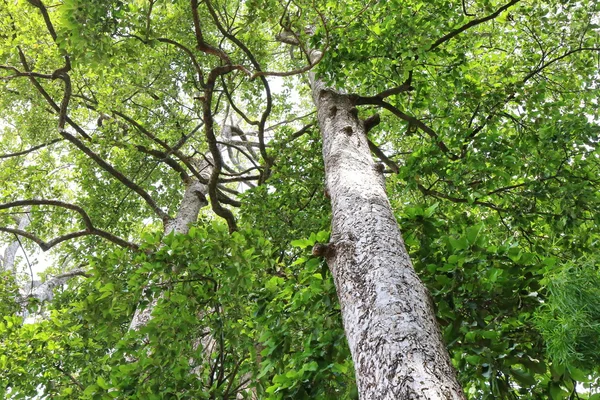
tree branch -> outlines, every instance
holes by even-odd
[[[57,200],[35,199],[33,200],[22,200],[0,204],[0,210],[23,206],[46,205],[58,207],[75,211],[80,214],[86,228],[85,230],[76,232],[61,236],[50,241],[46,242],[36,236],[21,229],[17,229],[0,227],[0,230],[11,233],[15,233],[32,240],[40,246],[45,251],[58,244],[66,240],[87,235],[94,235],[102,237],[111,242],[123,247],[129,248],[134,250],[139,249],[137,245],[127,241],[101,229],[95,227],[85,210],[79,206],[69,203]]]
[[[127,187],[138,194],[157,215],[165,222],[170,219],[170,216],[161,209],[150,195],[141,187],[132,181],[95,153],[78,139],[63,129],[59,131],[60,134],[98,164],[102,168],[118,180]]]
[[[200,20],[198,10],[198,0],[190,0],[191,7],[196,38],[197,44],[197,49],[208,54],[212,54],[220,58],[227,64],[232,64],[230,59],[226,53],[221,50],[206,43],[203,36],[201,28]]]
[[[272,110],[272,97],[269,84],[265,76],[259,76],[265,90],[266,106],[264,111],[258,124],[258,137],[260,145],[260,150],[261,156],[265,162],[265,170],[261,179],[261,183],[267,179],[270,173],[270,168],[274,160],[267,154],[265,145],[264,134],[266,121]],[[212,18],[221,34],[238,46],[248,58],[256,71],[262,71],[261,67],[254,55],[245,44],[223,27],[218,18],[210,0],[205,0],[205,3]],[[237,111],[236,107],[232,108]]]
[[[367,139],[369,148],[377,157],[391,169],[394,173],[398,173],[399,172],[399,168],[398,164],[385,155],[382,150],[369,139]]]
[[[203,116],[206,140],[213,159],[213,167],[208,185],[208,193],[210,197],[211,206],[214,212],[226,220],[230,231],[233,232],[237,230],[237,225],[233,213],[228,209],[222,206],[218,200],[217,186],[219,182],[219,177],[223,164],[222,157],[214,131],[214,122],[211,107],[215,82],[218,77],[240,68],[237,66],[229,65],[214,68],[209,74],[204,94],[204,100],[202,103]]]
[[[58,139],[58,138],[49,142],[35,146],[26,150],[14,153],[12,153],[4,154],[0,155],[0,159],[2,159],[21,156],[32,152],[44,147],[46,147],[61,141],[65,139]]]
[[[404,113],[392,105],[383,100],[376,97],[369,97],[371,98],[353,96],[356,105],[365,105],[367,104],[376,105],[386,109],[401,119],[417,127],[430,136],[438,147],[446,156],[452,160],[457,160],[459,157],[452,153],[445,144],[439,137],[435,131],[417,118]]]
[[[464,25],[457,29],[445,35],[432,44],[428,50],[429,51],[433,50],[442,44],[446,42],[468,29],[475,26],[493,19],[497,17],[501,13],[512,6],[519,2],[521,0],[513,0],[501,7],[493,13],[485,17],[473,20]]]

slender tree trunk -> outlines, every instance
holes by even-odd
[[[6,247],[4,254],[4,258],[0,257],[0,271],[6,271],[10,270],[14,273],[16,273],[15,261],[16,255],[19,249],[20,245],[18,240],[14,240],[11,244]],[[29,213],[32,207],[29,206],[24,209],[24,214],[19,218],[15,218],[18,225],[18,230],[24,230],[31,222]]]
[[[207,186],[197,181],[193,181],[186,189],[176,217],[166,222],[164,226],[164,234],[167,235],[173,232],[177,234],[188,234],[190,225],[197,221],[200,209],[209,203],[206,201]],[[155,298],[143,309],[137,308],[130,324],[129,330],[137,330],[146,325],[152,317],[151,315],[160,298]]]
[[[405,247],[385,190],[385,180],[381,170],[372,160],[364,128],[349,97],[326,88],[321,82],[313,79],[312,86],[322,136],[327,190],[331,199],[333,217],[331,242],[325,253],[328,264],[334,277],[341,307],[344,326],[355,367],[359,395],[362,400],[397,399],[465,399],[437,325],[429,293],[415,273]]]

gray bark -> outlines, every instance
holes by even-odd
[[[165,224],[164,230],[165,236],[173,232],[176,234],[185,234],[189,232],[190,225],[197,221],[200,209],[208,204],[205,196],[207,193],[207,186],[197,181],[193,181],[186,189],[176,217]],[[129,330],[137,330],[146,325],[152,317],[151,315],[159,299],[155,298],[143,309],[137,308],[130,324]]]
[[[458,382],[436,320],[429,294],[415,272],[406,250],[385,190],[385,179],[372,160],[363,124],[357,117],[352,101],[348,96],[328,89],[319,81],[312,79],[313,98],[316,105],[323,141],[323,153],[326,176],[326,189],[331,199],[332,211],[332,225],[331,242],[325,255],[336,284],[346,334],[354,362],[360,398],[365,400],[394,399],[465,399],[464,394]]]
[[[25,299],[26,298],[36,298],[41,302],[48,301],[52,301],[53,297],[53,290],[55,287],[64,285],[70,279],[77,276],[89,276],[84,268],[77,268],[56,276],[42,283],[38,281],[29,282],[23,289]]]
[[[6,247],[3,258],[0,258],[0,271],[5,271],[12,270],[13,274],[15,271],[14,264],[16,255],[19,249],[20,245],[18,240],[16,240]],[[31,207],[25,207],[25,213],[19,218],[14,218],[17,222],[19,230],[25,230],[30,223],[31,222],[29,214]]]

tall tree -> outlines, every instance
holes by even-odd
[[[599,12],[594,1],[337,2],[97,1],[80,0],[3,2],[0,10],[2,106],[0,177],[6,184],[2,191],[0,229],[9,245],[17,236],[28,253],[34,244],[52,253],[58,267],[49,270],[45,288],[69,282],[57,296],[35,296],[51,314],[35,324],[22,325],[18,309],[40,307],[32,298],[25,302],[16,291],[13,274],[5,274],[0,364],[4,396],[30,396],[42,389],[48,397],[207,398],[464,398],[463,390],[471,398],[563,398],[576,395],[576,382],[593,387],[598,377],[598,310],[589,302],[596,290],[576,277],[599,275],[593,251],[599,235],[597,69]],[[404,244],[396,220],[405,232]]]

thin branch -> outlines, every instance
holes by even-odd
[[[0,227],[0,231],[14,234],[22,236],[31,240],[38,244],[43,251],[46,251],[55,246],[67,240],[73,239],[78,237],[90,235],[91,233],[86,230],[74,232],[58,237],[47,242],[28,232],[22,230],[4,227]]]
[[[46,147],[61,141],[65,139],[58,139],[58,138],[49,142],[35,146],[26,150],[14,153],[4,154],[0,155],[0,159],[2,159],[21,156],[32,152],[44,147]]]
[[[300,137],[310,130],[314,125],[315,127],[315,123],[311,123],[307,125],[306,125],[291,135],[290,140],[292,141]]]
[[[578,47],[580,48],[573,49],[564,53],[564,54],[549,61],[528,74],[524,77],[523,82],[524,83],[540,72],[544,69],[556,62],[565,58],[575,53],[582,51],[600,51],[600,47]]]
[[[29,76],[29,78],[32,83],[40,93],[57,113],[60,113],[61,109],[52,98],[48,93],[41,85],[34,76]],[[72,127],[83,137],[89,140],[92,138],[78,125],[67,116],[66,115],[65,119],[68,124]],[[31,72],[26,58],[21,48],[17,46],[18,51],[20,60],[22,64],[26,71]]]
[[[245,151],[239,146],[233,143],[220,141],[217,141],[217,143],[235,149],[244,155],[254,166],[258,168],[259,166],[253,157]]]
[[[170,219],[170,216],[159,207],[151,196],[141,187],[132,181],[95,153],[78,139],[63,129],[59,131],[62,136],[74,145],[99,165],[103,169],[109,173],[127,187],[138,194],[147,204],[164,222]]]
[[[159,38],[155,40],[157,40],[160,42],[171,44],[180,49],[186,53],[190,59],[195,69],[198,76],[198,80],[203,88],[205,84],[204,82],[204,78],[202,70],[196,58],[191,50],[185,46],[178,42],[172,39],[166,38]]]
[[[34,279],[33,269],[28,257],[27,253],[18,235],[15,234],[15,238],[20,248],[24,255],[26,262],[28,266],[32,282],[31,283],[31,289],[33,289],[33,277]],[[13,268],[13,270],[15,270],[16,271],[17,270]]]
[[[433,50],[442,44],[470,28],[493,19],[495,18],[504,11],[519,2],[521,0],[513,0],[501,7],[493,13],[485,17],[473,20],[469,22],[457,29],[445,35],[432,44],[428,51]]]
[[[292,119],[279,122],[266,128],[265,131],[271,131],[275,129],[277,127],[283,125],[287,125],[293,122],[301,120],[306,118],[316,113],[316,111],[315,111],[310,112],[310,113],[293,118]],[[309,125],[313,125],[312,123]]]
[[[261,156],[265,162],[265,171],[261,179],[261,183],[265,181],[269,174],[273,159],[267,154],[265,144],[264,136],[266,120],[268,119],[272,109],[272,97],[269,84],[265,76],[259,76],[265,90],[266,105],[258,125],[258,137],[260,145],[260,150]],[[244,52],[257,72],[262,71],[261,67],[253,53],[249,50],[247,46],[234,35],[224,28],[215,12],[215,11],[210,0],[204,0],[209,12],[218,29],[224,37],[230,40]],[[236,112],[239,110],[231,103]]]
[[[58,244],[66,240],[72,239],[80,236],[93,235],[99,236],[111,242],[120,246],[136,250],[138,246],[134,244],[101,229],[95,227],[90,218],[83,208],[74,204],[69,203],[57,200],[36,199],[32,200],[22,200],[0,204],[0,210],[16,207],[38,205],[46,205],[58,207],[75,211],[80,214],[86,228],[85,230],[71,233],[64,235],[46,242],[34,235],[21,229],[17,229],[0,227],[1,231],[18,234],[33,241],[41,247],[45,251]]]
[[[445,199],[455,203],[461,203],[466,204],[471,203],[484,206],[492,209],[498,211],[507,212],[507,209],[501,208],[492,203],[488,202],[484,202],[477,200],[471,201],[467,199],[453,197],[443,193],[430,189],[425,188],[423,185],[419,184],[418,185],[419,190],[425,195],[430,195],[434,197],[439,198]]]
[[[365,98],[367,97],[354,97],[355,104],[362,105],[370,104],[379,106],[389,111],[401,119],[417,127],[429,135],[433,139],[435,143],[446,156],[452,160],[457,160],[459,157],[452,153],[434,130],[417,118],[404,113],[397,108],[383,100],[375,97]]]
[[[321,62],[330,44],[330,37],[325,18],[321,12],[315,7],[315,11],[318,15],[325,32],[325,41],[322,50],[314,50],[307,51],[295,33],[291,31],[285,31],[278,35],[278,40],[284,43],[292,45],[298,45],[304,52],[308,58],[309,64],[301,68],[295,70],[282,72],[258,71],[254,72],[251,79],[253,79],[259,76],[273,76],[284,77],[297,75],[308,71],[312,69]]]
[[[55,368],[60,372],[67,376],[75,385],[79,387],[79,389],[83,391],[85,389],[83,385],[69,373],[60,367],[60,365],[56,364],[55,363]],[[28,0],[31,1],[33,0]]]
[[[213,159],[213,166],[208,185],[208,193],[210,197],[211,207],[215,213],[226,220],[230,231],[233,232],[237,230],[237,225],[233,213],[228,209],[222,206],[218,200],[217,187],[223,163],[222,157],[214,130],[214,121],[211,108],[214,86],[216,79],[220,76],[240,68],[237,66],[229,65],[214,68],[209,74],[204,94],[204,100],[202,103],[205,136]]]
[[[122,118],[147,137],[167,150],[167,155],[174,154],[192,173],[201,183],[207,184],[208,180],[201,175],[200,171],[197,170],[191,162],[189,157],[187,157],[182,153],[176,147],[172,147],[164,141],[160,139],[153,134],[147,129],[136,121],[128,116],[114,109],[112,112]]]
[[[384,163],[395,173],[399,173],[399,168],[398,164],[385,155],[381,149],[370,140],[368,138],[368,145],[370,150]]]

